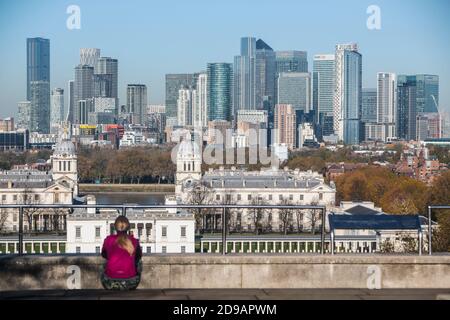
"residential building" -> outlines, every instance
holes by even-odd
[[[50,120],[50,133],[57,133],[61,125],[64,120],[64,89],[58,88],[52,90],[51,97]]]
[[[15,129],[14,122],[14,118],[10,117],[4,119],[0,119],[0,132],[7,132],[14,131]]]
[[[31,102],[29,101],[18,102],[18,114],[17,129],[28,130],[31,128]]]
[[[295,111],[292,105],[286,104],[279,104],[275,106],[274,129],[275,130],[274,141],[275,144],[286,144],[290,151],[294,149],[296,145],[296,116]]]
[[[147,93],[147,89],[146,85],[140,84],[129,84],[127,87],[127,111],[132,117],[132,123],[135,124],[140,124],[140,125],[144,124],[147,105],[148,103]]]
[[[231,121],[232,99],[233,69],[232,64],[226,63],[209,63],[207,67],[207,92],[209,121],[221,120],[224,121]]]

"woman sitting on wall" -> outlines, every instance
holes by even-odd
[[[108,236],[104,241],[102,252],[102,256],[107,260],[101,279],[103,287],[107,290],[133,290],[137,288],[140,283],[142,250],[137,239],[128,234],[130,227],[129,220],[123,216],[119,216],[116,220],[114,225],[117,234]]]

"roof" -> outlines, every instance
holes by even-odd
[[[313,178],[311,179],[288,179],[284,177],[264,175],[262,176],[221,176],[205,175],[202,179],[203,182],[214,188],[261,188],[266,189],[275,188],[277,189],[282,188],[311,189],[323,184],[327,188],[321,180]]]
[[[344,230],[418,230],[421,228],[420,223],[419,216],[403,216],[381,215],[333,215],[335,214],[329,216],[330,226],[331,230],[339,229]]]
[[[349,213],[353,215],[378,215],[382,214],[382,213],[376,210],[368,208],[362,205],[357,205],[353,207],[346,210],[344,211],[347,213]]]

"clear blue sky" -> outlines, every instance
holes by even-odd
[[[0,117],[15,115],[17,102],[26,98],[26,37],[43,37],[51,39],[51,87],[61,87],[66,89],[68,80],[73,79],[73,69],[79,60],[79,47],[96,47],[102,49],[102,55],[119,59],[119,94],[123,105],[127,83],[143,83],[149,86],[149,103],[164,103],[164,74],[170,73],[193,72],[203,70],[208,62],[232,62],[233,56],[239,53],[240,36],[250,36],[260,37],[276,50],[296,49],[308,51],[311,69],[313,55],[319,53],[332,53],[336,43],[358,42],[363,56],[364,87],[375,87],[377,72],[416,73],[438,74],[441,78],[440,97],[442,106],[450,109],[450,35],[450,2],[446,0],[326,0],[319,1],[291,0],[166,0],[162,1],[126,0],[0,0],[0,34],[1,42],[0,59],[2,63],[0,75]],[[373,4],[380,6],[382,18],[382,31],[369,31],[366,27],[367,7]],[[71,3],[81,7],[81,30],[67,30],[66,25],[66,9]]]

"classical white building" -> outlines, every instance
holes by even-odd
[[[52,166],[52,170],[48,172],[33,170],[13,170],[0,172],[0,204],[7,205],[25,204],[29,205],[66,204],[72,204],[78,195],[78,186],[77,157],[74,144],[67,139],[64,139],[56,144],[54,152],[50,160]],[[24,226],[24,230],[29,230],[31,229],[41,231],[64,230],[66,211],[57,209],[25,209]],[[2,232],[6,232],[17,231],[19,227],[18,210],[10,209],[2,209],[0,221],[4,222],[0,226]]]
[[[195,142],[183,141],[179,147],[177,155],[176,194],[181,203],[194,204],[199,204],[194,198],[200,191],[207,194],[202,197],[206,204],[226,204],[249,205],[255,204],[274,205],[286,204],[309,205],[321,205],[329,207],[334,206],[336,192],[335,188],[326,184],[322,175],[315,172],[302,172],[298,170],[279,170],[278,168],[264,169],[260,171],[246,171],[233,168],[229,169],[210,170],[202,175],[201,166],[202,161],[201,150]],[[237,224],[245,230],[254,228],[253,224],[253,213],[245,210],[236,214]],[[280,219],[285,219],[277,212],[266,213],[261,219],[273,229],[278,229],[281,223]],[[297,226],[306,229],[311,227],[312,221],[309,213],[304,211],[304,214],[298,213],[301,221]],[[214,216],[213,228],[217,227],[217,220]],[[295,219],[292,215],[289,219],[293,225]]]
[[[143,253],[195,253],[195,221],[193,215],[185,211],[174,209],[147,209],[143,210],[131,209],[125,213],[131,224],[130,232],[135,238],[139,240]],[[84,254],[95,253],[100,254],[104,239],[109,235],[114,234],[114,224],[115,220],[118,216],[118,211],[109,209],[101,209],[97,212],[93,209],[86,210],[78,210],[67,217],[67,253],[80,253]],[[166,204],[170,205],[176,204],[175,197],[166,197]]]

